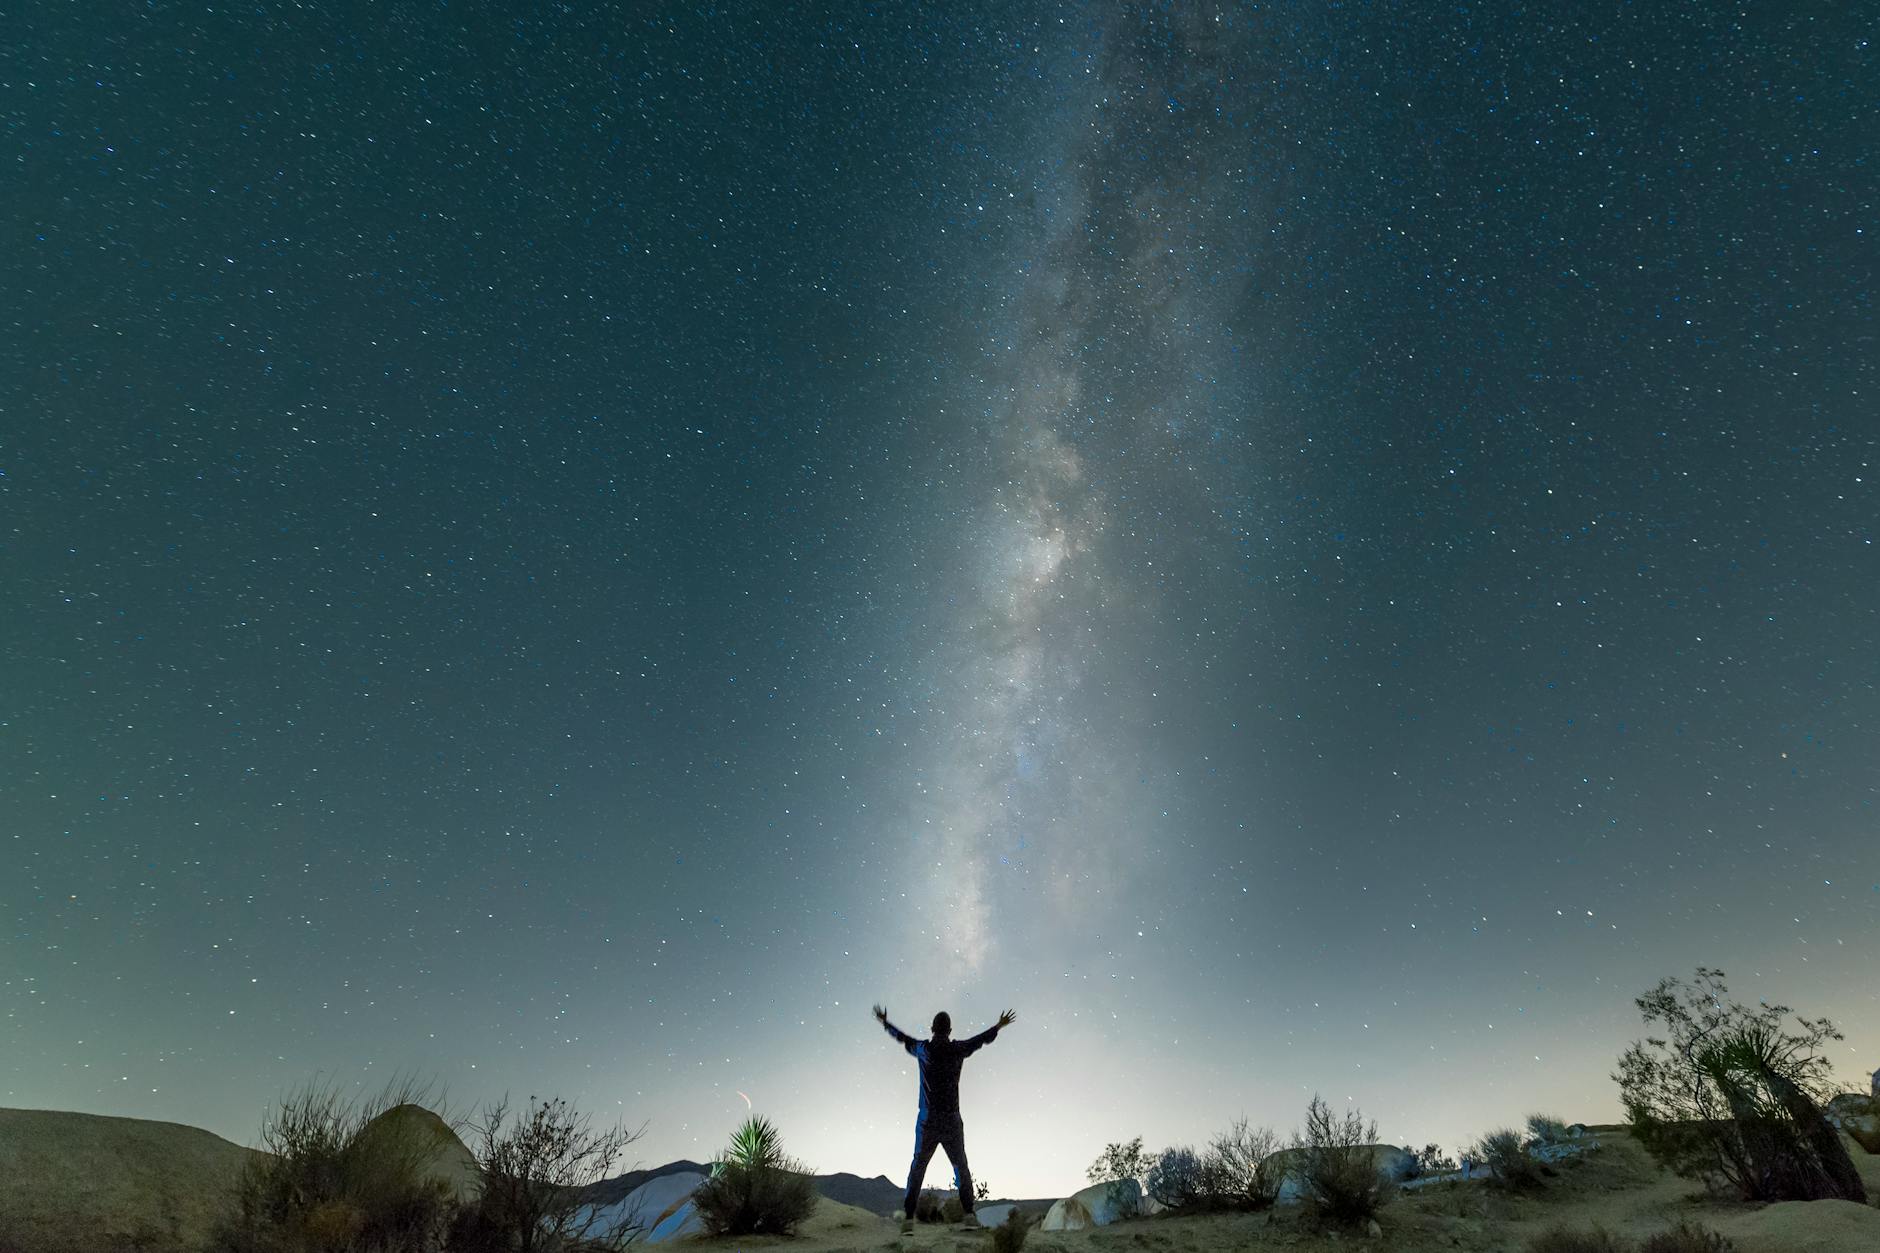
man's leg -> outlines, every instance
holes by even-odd
[[[976,1199],[965,1147],[963,1121],[956,1118],[939,1132],[938,1139],[953,1167],[961,1205],[965,1214],[971,1215],[975,1211]]]
[[[919,1195],[927,1167],[940,1142],[926,1120],[917,1119],[914,1152],[907,1183],[903,1214],[910,1220],[914,1218]]]

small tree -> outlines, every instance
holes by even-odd
[[[1144,1150],[1142,1137],[1138,1136],[1126,1144],[1112,1143],[1104,1149],[1087,1169],[1088,1182],[1097,1183],[1135,1179],[1140,1182],[1147,1174],[1153,1160],[1152,1156]]]
[[[1451,1173],[1459,1169],[1456,1160],[1445,1153],[1437,1143],[1429,1143],[1414,1154],[1419,1175],[1430,1175]]]
[[[460,1227],[459,1243],[484,1243],[525,1253],[576,1246],[597,1250],[622,1248],[644,1228],[637,1214],[603,1224],[603,1209],[585,1200],[584,1189],[608,1175],[618,1158],[643,1133],[619,1126],[595,1131],[589,1117],[575,1113],[563,1098],[540,1101],[530,1096],[527,1108],[511,1118],[507,1096],[489,1107],[479,1127],[474,1157],[481,1187],[479,1204]]]
[[[1669,977],[1636,1001],[1647,1025],[1660,1024],[1665,1035],[1634,1042],[1622,1055],[1615,1076],[1632,1132],[1657,1161],[1678,1173],[1731,1189],[1747,1200],[1865,1199],[1865,1189],[1837,1134],[1822,1113],[1831,1067],[1820,1046],[1843,1038],[1828,1019],[1793,1018],[1787,1006],[1761,1004],[1751,1009],[1728,999],[1723,971],[1699,967],[1691,984]]]

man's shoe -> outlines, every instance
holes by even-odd
[[[900,1233],[903,1235],[912,1235],[914,1232],[914,1220],[912,1216],[903,1214],[900,1226]]]
[[[967,1212],[962,1219],[961,1224],[962,1228],[975,1229],[982,1226],[975,1213],[971,1212]]]

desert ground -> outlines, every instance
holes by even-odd
[[[1604,1229],[1632,1243],[1688,1218],[1727,1236],[1738,1253],[1880,1253],[1880,1207],[1833,1201],[1758,1206],[1706,1198],[1694,1184],[1658,1169],[1623,1128],[1595,1128],[1598,1148],[1559,1163],[1539,1194],[1509,1195],[1480,1182],[1438,1183],[1399,1194],[1381,1214],[1379,1236],[1314,1231],[1298,1207],[1281,1207],[1266,1214],[1158,1215],[1074,1233],[1032,1230],[1024,1247],[1032,1253],[1101,1253],[1139,1250],[1196,1253],[1236,1250],[1374,1250],[1381,1253],[1522,1253],[1534,1237],[1556,1226]],[[30,1110],[0,1110],[0,1253],[193,1253],[201,1248],[219,1201],[221,1182],[231,1178],[251,1152],[196,1127]],[[672,1246],[707,1251],[790,1249],[797,1253],[903,1253],[990,1250],[992,1235],[927,1224],[903,1238],[895,1220],[826,1198],[795,1237],[686,1238]],[[1880,1159],[1847,1141],[1871,1197],[1880,1198]]]
[[[1520,1253],[1533,1237],[1559,1224],[1577,1228],[1600,1227],[1634,1241],[1690,1218],[1728,1237],[1740,1253],[1880,1253],[1880,1208],[1832,1201],[1755,1206],[1703,1197],[1696,1185],[1658,1169],[1623,1129],[1601,1128],[1598,1150],[1561,1162],[1544,1193],[1513,1197],[1476,1182],[1441,1184],[1400,1195],[1380,1216],[1381,1237],[1312,1231],[1298,1207],[1283,1207],[1262,1215],[1183,1216],[1169,1213],[1075,1233],[1032,1231],[1024,1246],[1028,1253],[1073,1253],[1135,1250],[1196,1253],[1237,1250],[1376,1250],[1380,1253]],[[800,1253],[836,1253],[934,1250],[963,1253],[990,1248],[990,1235],[924,1225],[909,1237],[898,1236],[898,1223],[851,1207],[825,1203],[795,1238],[690,1239],[679,1243],[695,1249],[790,1249]],[[1872,1196],[1880,1196],[1880,1159],[1847,1142]]]

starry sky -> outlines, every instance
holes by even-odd
[[[1393,1142],[1458,1144],[1538,1108],[1589,1121],[1617,1118],[1614,1058],[1641,1029],[1631,998],[1662,976],[1721,965],[1736,991],[1837,1018],[1848,1079],[1880,1066],[1880,616],[1874,48],[1854,6],[1678,4],[647,4],[255,4],[38,7],[0,47],[0,812],[0,1103],[183,1121],[250,1143],[272,1098],[313,1076],[360,1087],[419,1072],[460,1106],[537,1093],[646,1129],[638,1161],[709,1156],[752,1103],[815,1168],[901,1177],[912,1133],[915,1076],[867,1013],[876,1000],[912,1032],[945,1007],[966,1034],[1011,1005],[1021,1021],[966,1068],[964,1112],[976,1170],[999,1194],[1063,1195],[1108,1139],[1201,1143],[1236,1114],[1291,1129],[1314,1091],[1361,1107]]]

